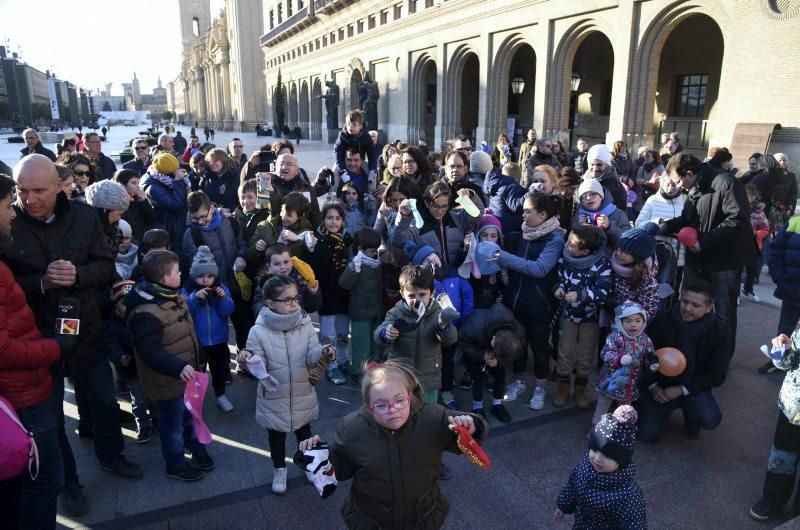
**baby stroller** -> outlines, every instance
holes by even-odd
[[[678,278],[678,260],[680,248],[680,243],[675,237],[669,236],[656,236],[656,258],[658,266],[656,277],[659,284],[658,296],[660,300],[658,308],[659,313],[667,311],[673,306],[677,297],[675,296],[679,289],[680,278]]]

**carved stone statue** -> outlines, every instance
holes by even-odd
[[[317,98],[325,100],[327,115],[327,129],[339,129],[338,121],[339,89],[334,80],[325,81],[327,88],[325,94],[317,96]]]
[[[363,103],[362,101],[362,110],[364,111],[366,124],[364,125],[369,129],[378,129],[378,113],[377,106],[380,95],[378,83],[371,80],[369,73],[365,75],[364,83],[362,85],[365,89],[366,97]]]

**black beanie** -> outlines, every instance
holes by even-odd
[[[607,413],[603,415],[589,439],[589,448],[599,451],[609,458],[613,459],[621,466],[625,466],[631,463],[633,455],[637,427],[636,422],[638,417],[634,408],[629,405],[622,405],[615,410],[613,414]]]

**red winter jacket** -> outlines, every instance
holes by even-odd
[[[6,264],[0,261],[0,394],[8,400],[18,410],[23,409],[49,398],[52,388],[52,384],[49,367],[60,360],[60,349],[56,340],[43,338],[37,327],[33,313],[27,303],[25,294]]]

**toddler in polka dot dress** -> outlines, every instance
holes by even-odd
[[[561,523],[565,514],[574,514],[573,528],[610,528],[647,529],[645,501],[642,492],[635,479],[635,467],[632,461],[636,431],[637,413],[631,405],[622,405],[612,413],[604,414],[589,439],[589,450],[578,463],[558,497],[554,520]]]

